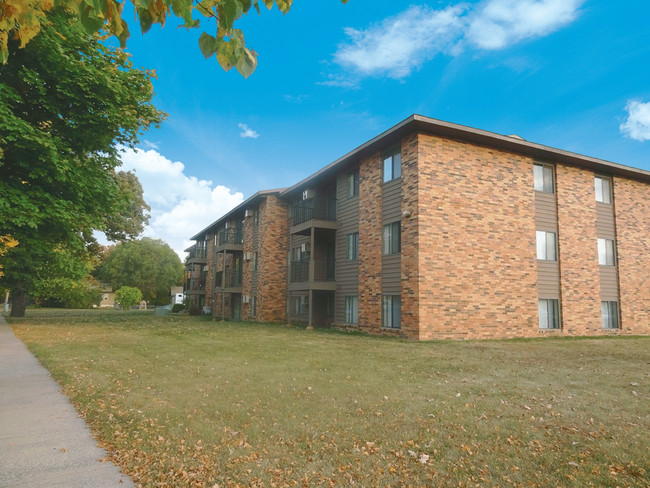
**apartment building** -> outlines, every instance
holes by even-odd
[[[531,337],[546,335],[650,334],[650,172],[528,142],[517,136],[507,136],[414,115],[287,189],[259,192],[191,238],[197,243],[189,249],[187,294],[197,306],[208,306],[214,315],[234,319],[304,322],[316,326],[338,326],[417,339]]]

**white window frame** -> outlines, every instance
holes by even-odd
[[[558,299],[538,299],[538,308],[539,328],[543,330],[557,330],[561,328],[561,323],[560,304]]]
[[[614,239],[599,238],[597,239],[598,253],[598,261],[599,265],[606,266],[616,266],[616,248]]]
[[[401,295],[382,295],[382,328],[391,329],[401,329]]]
[[[401,162],[402,164],[401,151],[401,147],[397,147],[392,150],[384,154],[383,161],[383,181],[384,183],[395,180],[401,178],[402,173]]]
[[[358,324],[358,296],[345,296],[344,322],[347,324]]]
[[[359,240],[359,235],[358,231],[353,233],[346,234],[346,261],[354,261],[358,260]]]
[[[401,251],[401,222],[398,221],[383,225],[382,238],[382,254],[385,255],[399,254]]]
[[[612,182],[611,178],[602,176],[595,176],[594,181],[595,193],[595,197],[596,201],[601,203],[608,204],[612,204]]]
[[[602,328],[610,330],[611,329],[620,329],[620,318],[617,301],[602,301],[601,306]]]
[[[538,260],[553,261],[557,261],[557,236],[555,233],[546,231],[536,231],[536,252]]]
[[[550,165],[535,163],[533,168],[534,178],[534,189],[539,192],[552,194],[555,193],[555,182],[554,167]]]

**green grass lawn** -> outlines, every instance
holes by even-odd
[[[581,487],[650,486],[650,338],[556,339],[419,343],[347,333],[248,323],[224,323],[186,316],[155,316],[152,312],[28,310],[26,318],[9,320],[16,333],[60,383],[115,461],[142,486],[172,487],[289,486],[462,486]]]

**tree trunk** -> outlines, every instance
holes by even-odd
[[[12,306],[10,317],[24,317],[25,313],[26,306],[27,300],[27,294],[22,290],[13,291]]]

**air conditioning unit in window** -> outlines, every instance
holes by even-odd
[[[302,194],[302,199],[305,200],[309,199],[314,197],[314,190],[310,189],[306,189],[308,190],[304,190]]]
[[[253,209],[246,209],[245,212],[245,218],[253,217],[254,212]]]
[[[252,258],[252,253],[250,252],[245,252],[244,255],[244,260],[246,261],[250,261]]]
[[[242,303],[244,304],[248,304],[250,302],[250,298],[249,295],[242,295]]]

